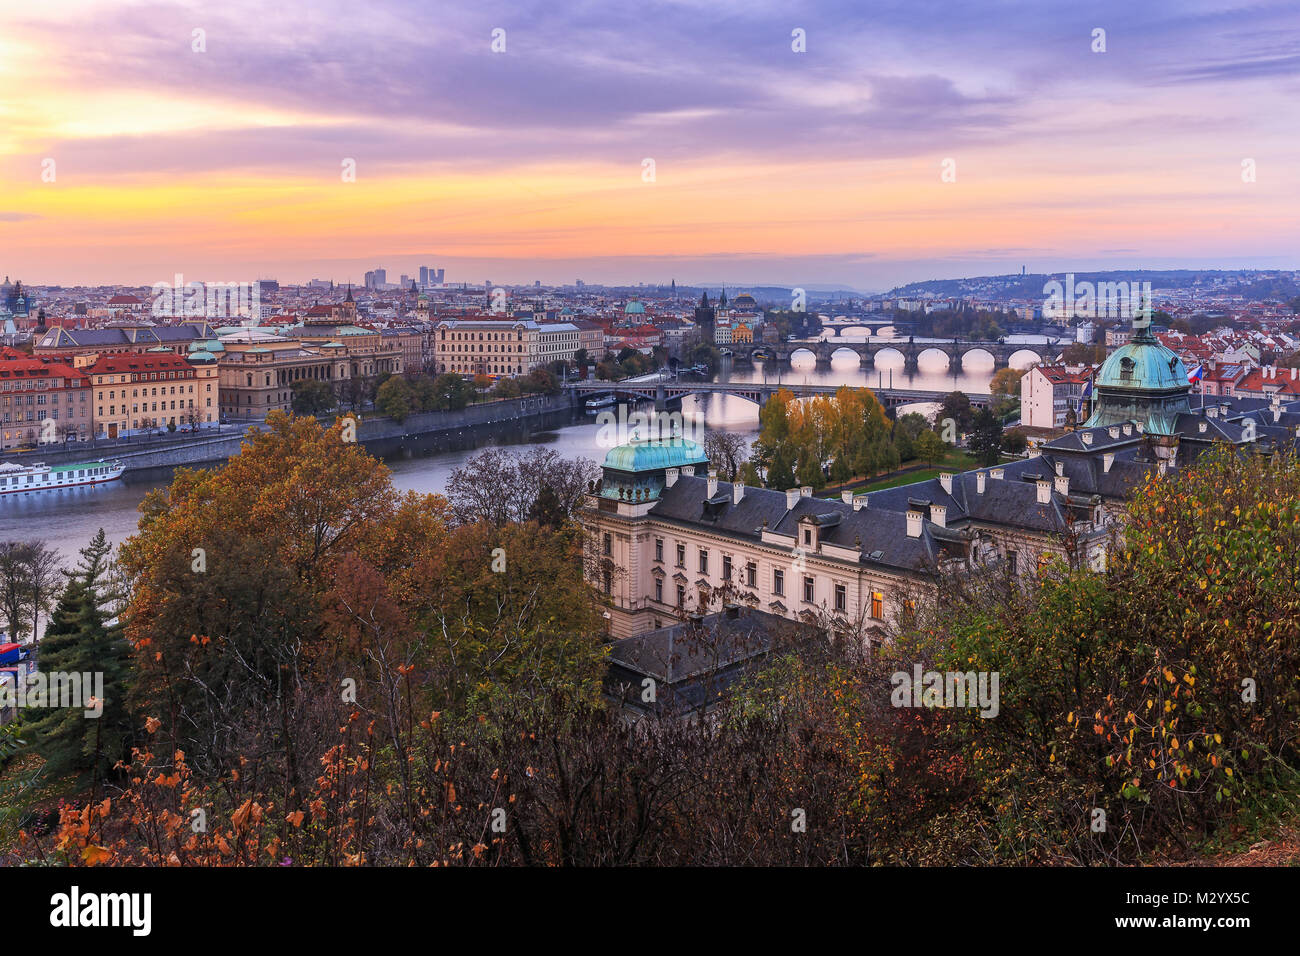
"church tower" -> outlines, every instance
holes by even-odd
[[[710,304],[705,290],[702,294],[699,306],[694,310],[694,321],[700,331],[701,341],[711,345],[715,344],[715,328],[716,312]]]

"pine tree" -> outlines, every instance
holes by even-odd
[[[99,690],[94,678],[86,687],[86,676],[103,674],[99,717],[87,717],[88,700],[74,702],[74,706],[60,708],[58,699],[47,700],[47,708],[28,710],[24,722],[24,736],[45,760],[48,776],[76,775],[80,782],[97,781],[126,754],[131,726],[126,707],[127,685],[130,675],[130,649],[117,623],[109,624],[105,605],[113,598],[106,582],[110,549],[102,529],[81,553],[82,559],[60,597],[39,648],[38,661],[41,674],[82,675],[83,699]]]

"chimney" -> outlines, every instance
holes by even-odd
[[[908,510],[906,514],[906,522],[907,536],[914,538],[920,537],[922,529],[923,519],[920,511]]]
[[[855,495],[852,501],[854,512],[864,509],[868,507],[868,497],[865,493],[860,495]],[[1297,428],[1298,433],[1300,433],[1300,425]]]
[[[1108,429],[1108,433],[1111,439],[1115,439],[1119,438],[1120,434],[1120,430],[1119,426],[1115,425],[1111,425]]]
[[[707,475],[706,495],[710,500],[716,495],[718,484],[717,474],[715,470],[710,470]]]
[[[940,483],[945,493],[951,495],[952,491],[952,483],[953,475],[950,473],[941,473],[938,477]]]
[[[853,492],[850,490],[844,490],[841,494],[842,501],[846,504],[851,504],[853,500],[854,496]]]
[[[1064,496],[1068,494],[1070,480],[1068,476],[1062,476],[1058,475],[1054,480],[1054,487],[1056,492]]]
[[[1167,468],[1167,463],[1163,458],[1157,462],[1158,472],[1159,476],[1164,476],[1166,472]]]
[[[999,467],[1000,468],[994,468],[990,470],[989,474],[992,479],[1001,480],[1004,478],[1004,469]]]
[[[681,472],[683,476],[688,476],[693,477],[695,473],[695,469],[694,465],[687,465],[681,467]]]
[[[679,476],[679,469],[675,467],[666,469],[665,474],[665,487],[670,488],[675,484]]]
[[[733,482],[732,489],[732,496],[733,504],[737,504],[743,499],[745,491],[745,485],[741,482]]]
[[[1276,423],[1280,420],[1280,416],[1282,412],[1280,405],[1276,405],[1272,409],[1274,423]]]
[[[1198,429],[1199,433],[1203,434],[1207,432],[1208,427],[1208,423],[1203,421],[1204,422],[1198,423]]]
[[[794,488],[785,490],[787,511],[792,510],[797,503],[800,496],[799,490]]]
[[[1081,433],[1081,438],[1084,445],[1088,445],[1090,446],[1093,442],[1093,433],[1085,431]]]
[[[936,525],[941,528],[946,527],[946,506],[941,505],[931,504],[930,509],[930,520]]]
[[[1050,503],[1051,497],[1052,481],[1049,479],[1037,479],[1035,483],[1037,491],[1037,503],[1044,504]]]
[[[976,473],[976,488],[977,494],[985,494],[986,473],[982,471]]]
[[[1218,415],[1218,408],[1214,406],[1208,406],[1205,410],[1207,417],[1213,419],[1217,419]]]
[[[1132,422],[1125,422],[1122,427],[1123,434],[1126,436],[1132,436]]]
[[[1108,473],[1114,461],[1115,457],[1114,453],[1107,453],[1103,455],[1103,473]]]
[[[1055,468],[1056,476],[1060,476],[1063,475],[1063,462],[1057,461],[1055,464]]]
[[[801,497],[812,497],[813,490],[812,486],[800,486],[799,493]]]

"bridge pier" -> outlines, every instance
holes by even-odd
[[[963,369],[963,357],[961,353],[957,353],[949,356],[949,365],[950,371],[959,372]]]
[[[861,369],[871,369],[875,367],[874,357],[874,353],[868,352],[859,352],[859,364]]]
[[[919,355],[915,352],[910,352],[904,355],[904,372],[919,373]]]
[[[994,371],[1009,367],[1009,354],[998,354],[994,356]]]

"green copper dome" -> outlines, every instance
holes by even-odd
[[[626,304],[624,311],[625,314],[645,314],[646,311],[644,306],[640,301],[632,300]]]
[[[625,444],[614,447],[607,454],[603,464],[604,468],[631,473],[660,470],[676,467],[707,464],[708,460],[701,445],[695,442],[679,438],[660,440],[633,440]]]
[[[1097,373],[1096,387],[1133,388],[1158,391],[1174,389],[1187,389],[1189,385],[1186,368],[1176,354],[1150,336],[1135,336],[1133,340],[1118,349],[1108,357]]]
[[[1179,415],[1190,412],[1189,396],[1191,388],[1183,362],[1169,349],[1158,342],[1146,327],[1136,332],[1131,341],[1109,356],[1098,371],[1094,385],[1094,411],[1084,427],[1104,426],[1132,421],[1138,422],[1147,434],[1162,436],[1173,436]]]
[[[667,469],[697,466],[707,469],[708,461],[703,449],[698,443],[679,437],[659,440],[634,440],[613,448],[608,452],[602,467],[603,475],[599,494],[605,498],[632,501],[649,501],[658,499],[667,483],[666,474]]]

